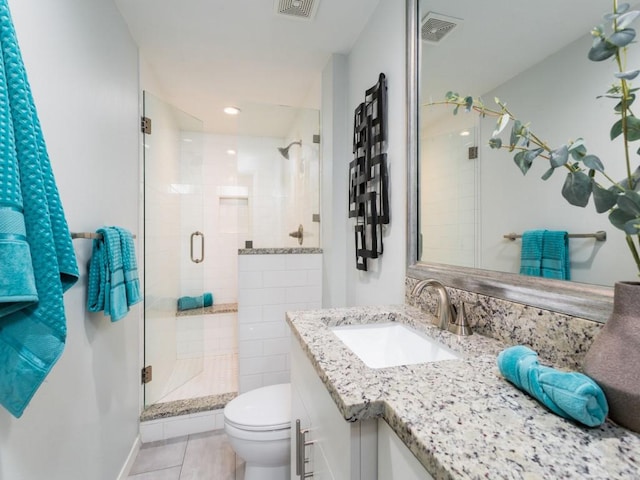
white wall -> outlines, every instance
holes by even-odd
[[[348,163],[352,159],[351,140],[353,125],[353,113],[358,104],[364,101],[365,91],[376,83],[380,73],[386,74],[388,86],[388,150],[391,222],[387,227],[384,237],[384,254],[376,261],[370,261],[370,271],[358,272],[355,265],[354,222],[347,217],[348,204],[346,188],[333,189],[326,184],[330,180],[323,174],[323,196],[332,191],[332,207],[337,206],[332,223],[333,232],[327,240],[340,243],[330,246],[332,258],[346,258],[346,266],[336,265],[331,258],[327,260],[329,282],[346,275],[346,305],[353,305],[402,303],[404,298],[404,282],[406,258],[406,148],[405,2],[394,0],[382,0],[348,56],[346,61],[348,133],[345,144],[340,143],[344,136],[342,118],[336,118],[333,143],[325,145],[332,157],[325,155],[323,160],[332,162],[331,180],[337,185],[347,185]],[[338,85],[327,82],[340,73],[326,70],[323,79],[323,94],[337,99],[341,93],[335,91]],[[339,295],[324,299],[332,302],[330,306],[337,306]],[[328,68],[340,68],[333,58]],[[324,203],[324,211],[329,211],[330,205]]]
[[[54,2],[31,0],[9,0],[10,6],[52,164],[70,228],[74,231],[93,231],[104,224],[118,224],[138,233],[138,103],[137,50],[112,1],[61,0]],[[0,476],[3,480],[78,479],[97,479],[112,480],[117,477],[137,436],[139,408],[139,335],[140,307],[134,307],[127,317],[114,324],[100,313],[89,315],[86,310],[87,263],[91,250],[91,241],[75,240],[81,279],[65,296],[68,336],[64,353],[19,420],[0,409]]]

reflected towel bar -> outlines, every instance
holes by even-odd
[[[568,234],[568,238],[594,238],[598,241],[606,241],[607,237],[606,231],[598,231],[594,233],[580,234]],[[518,238],[522,238],[521,234],[510,233],[502,236],[507,239],[514,241]]]
[[[71,232],[71,238],[74,239],[102,239],[103,235],[98,233],[92,232]],[[136,238],[136,235],[133,235],[133,238]]]

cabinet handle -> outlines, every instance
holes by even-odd
[[[306,472],[306,465],[309,461],[306,457],[306,447],[312,445],[314,441],[306,441],[306,435],[309,431],[309,429],[301,429],[301,424],[299,419],[296,420],[296,475],[301,479],[313,478],[313,472]]]
[[[190,239],[190,253],[191,261],[195,263],[201,263],[204,259],[204,236],[202,232],[196,231],[191,234]],[[194,237],[199,236],[201,241],[201,254],[200,258],[194,258]]]

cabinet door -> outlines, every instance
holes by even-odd
[[[386,480],[433,480],[433,478],[426,470],[384,420],[380,419],[378,422],[378,478]]]
[[[338,480],[376,480],[375,470],[377,465],[377,436],[376,432],[377,426],[375,420],[364,422],[350,423],[345,421],[296,339],[292,337],[291,366],[292,390],[300,398],[294,399],[293,408],[304,411],[308,419],[308,427],[307,441],[314,441],[313,445],[307,450],[307,454],[313,458],[309,465],[308,471],[313,473],[313,480],[333,479]],[[369,434],[361,436],[363,429]],[[291,470],[295,469],[294,462]]]

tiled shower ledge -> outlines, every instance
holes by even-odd
[[[176,312],[176,316],[187,316],[206,315],[237,312],[238,308],[237,303],[230,303],[228,304],[215,304],[208,307],[179,311]]]
[[[237,250],[239,255],[259,255],[294,254],[318,254],[322,253],[322,248],[306,247],[293,247],[291,248],[261,248],[241,249]]]
[[[145,409],[140,416],[141,422],[164,418],[190,414],[221,409],[234,398],[239,394],[236,392],[230,392],[202,397],[155,404]]]

